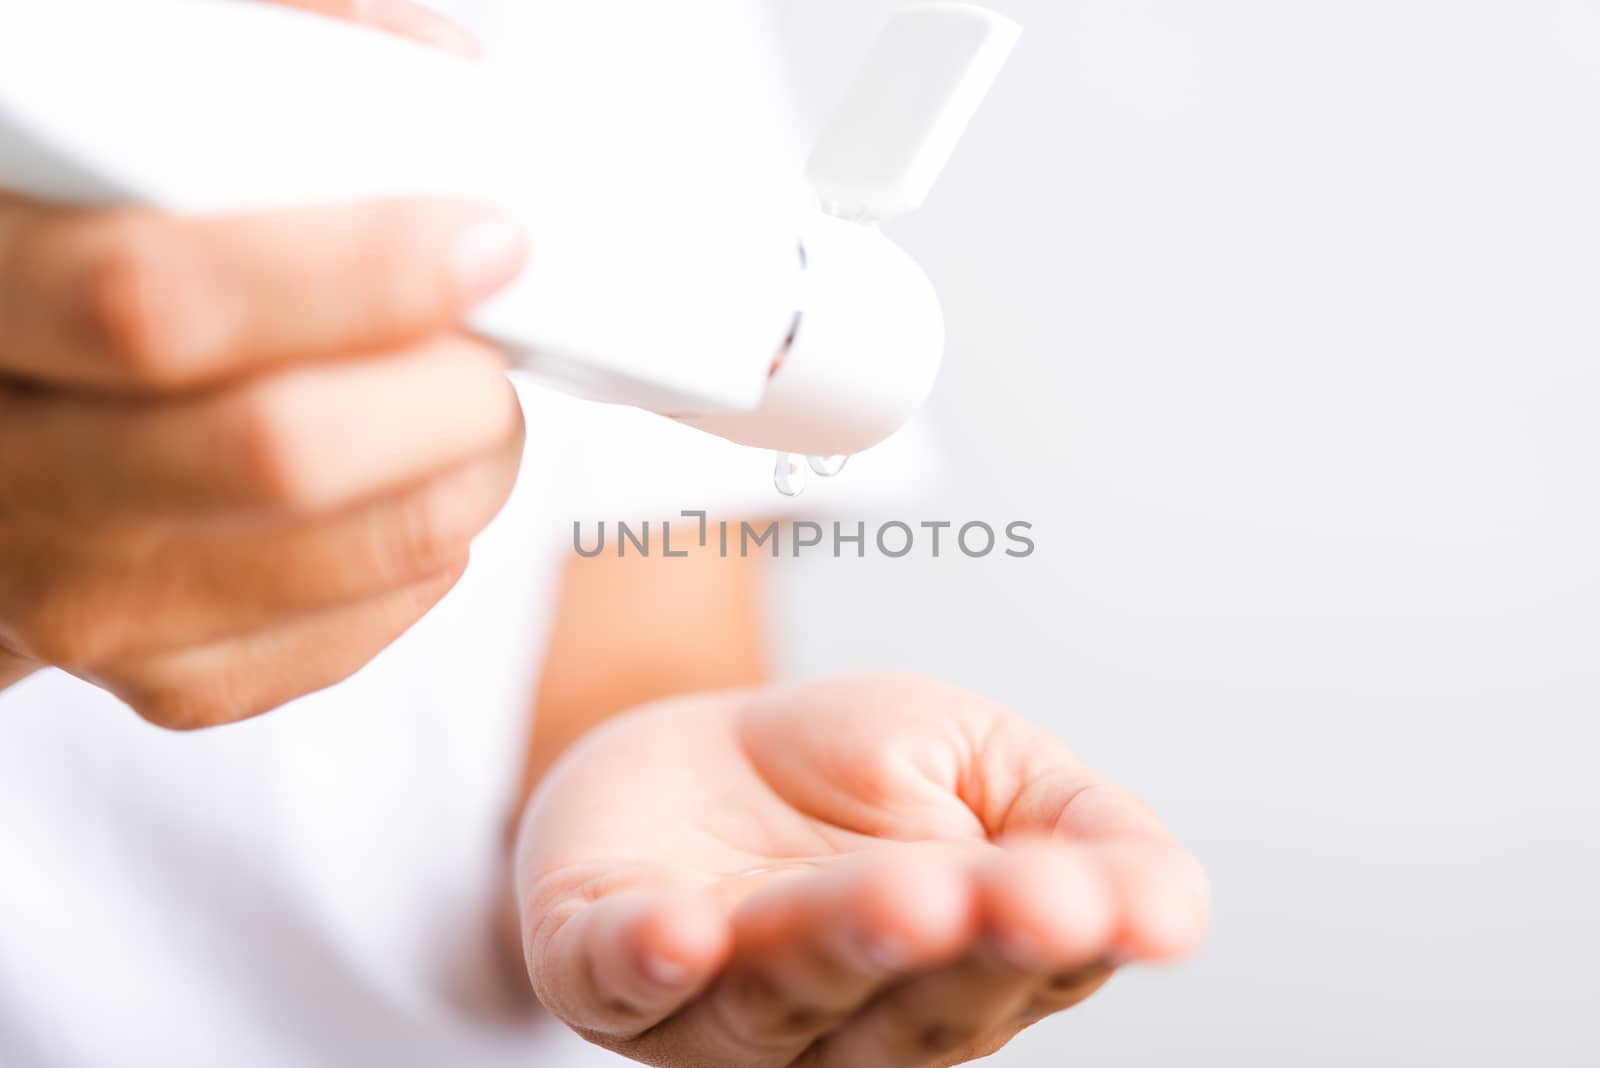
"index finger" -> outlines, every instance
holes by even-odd
[[[224,217],[180,218],[151,209],[85,210],[45,204],[0,194],[0,374],[39,382],[133,392],[193,388],[287,362],[383,350],[454,328],[472,307],[515,277],[527,257],[526,241],[517,223],[488,206],[454,201],[410,199]]]

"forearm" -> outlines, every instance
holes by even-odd
[[[529,795],[548,771],[570,747],[597,726],[622,713],[670,697],[757,685],[767,680],[767,672],[755,658],[723,655],[671,662],[656,657],[642,657],[632,663],[619,663],[606,677],[579,680],[559,679],[541,687],[527,767],[527,788]]]
[[[758,685],[769,678],[759,568],[746,560],[723,560],[710,553],[681,560],[572,560],[567,567],[553,631],[535,703],[533,732],[526,768],[524,801],[559,757],[584,734],[621,712],[672,696]]]
[[[522,787],[508,822],[508,854],[529,798],[552,766],[581,738],[602,723],[633,708],[677,695],[754,686],[768,680],[759,568],[750,561],[721,559],[708,553],[684,559],[571,559],[566,567],[537,695]],[[523,973],[518,909],[508,887],[504,907],[507,975]]]

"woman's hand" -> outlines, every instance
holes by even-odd
[[[1205,935],[1209,902],[1206,877],[1142,803],[1094,776],[1066,748],[1003,708],[963,692],[921,680],[888,677],[697,697],[652,706],[602,727],[568,754],[542,784],[525,817],[517,867],[527,960],[536,992],[547,1007],[590,1040],[648,1064],[738,1068],[942,1066],[993,1053],[1024,1027],[1088,998],[1122,963],[1175,960],[1196,950]]]
[[[260,713],[347,677],[399,636],[452,587],[466,563],[470,541],[503,505],[517,475],[524,429],[498,353],[457,332],[466,312],[516,275],[527,252],[515,225],[480,205],[444,202],[387,202],[227,218],[176,218],[151,210],[79,210],[0,194],[0,687],[43,665],[56,665],[107,688],[152,722],[179,728],[210,726]],[[364,15],[381,26],[449,45],[467,38],[413,4],[304,2],[293,6]]]

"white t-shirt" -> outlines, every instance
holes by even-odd
[[[149,727],[108,695],[59,672],[45,671],[0,696],[0,1065],[278,1066],[570,1064],[596,1057],[558,1027],[528,1020],[525,987],[505,977],[494,916],[507,884],[505,834],[524,759],[532,692],[550,620],[552,583],[572,539],[572,520],[666,517],[685,507],[729,513],[775,511],[770,456],[735,447],[638,412],[590,405],[522,384],[530,435],[523,475],[508,509],[477,542],[468,575],[437,609],[365,670],[341,685],[248,724],[182,736]],[[862,458],[848,474],[852,495],[903,479],[909,441]]]
[[[67,1065],[568,1065],[603,1058],[546,1021],[528,1020],[526,986],[506,971],[494,921],[507,886],[505,834],[522,771],[534,686],[550,621],[552,585],[580,518],[590,539],[599,519],[669,518],[682,508],[708,507],[729,516],[776,511],[769,455],[732,446],[640,412],[591,405],[520,383],[530,434],[523,474],[507,509],[478,541],[465,579],[428,617],[353,679],[256,721],[187,736],[149,727],[113,698],[61,672],[45,671],[0,696],[0,1066]],[[913,463],[914,442],[902,438],[857,460],[840,490],[818,495],[820,505],[896,482]]]

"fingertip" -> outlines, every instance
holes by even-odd
[[[541,952],[530,954],[530,974],[540,1000],[569,1026],[612,1036],[640,1034],[674,1013],[706,986],[726,957],[726,921],[695,896],[692,888],[659,885],[619,891],[583,906],[563,923]]]
[[[1125,948],[1121,958],[1124,962],[1170,963],[1185,959],[1198,951],[1204,940],[1204,925],[1167,901],[1147,901],[1131,906],[1124,933]]]
[[[1160,863],[1152,862],[1142,866],[1127,888],[1122,932],[1124,957],[1156,963],[1176,962],[1192,956],[1203,947],[1209,931],[1210,894],[1208,881],[1197,863],[1186,855],[1174,855]]]
[[[982,872],[986,929],[1000,951],[1013,965],[1028,971],[1047,972],[1076,967],[1104,957],[1115,929],[1116,909],[1109,885],[1087,850],[1060,842],[1010,842],[1004,855],[991,862]]]
[[[866,957],[868,965],[881,971],[896,972],[933,966],[958,956],[976,938],[977,914],[975,888],[965,865],[956,856],[930,851],[908,850],[900,855],[880,858],[864,871],[855,894],[854,911],[858,918],[851,933],[859,953]]]
[[[731,952],[732,938],[731,927],[726,913],[707,896],[689,891],[675,891],[666,895],[642,914],[634,933],[635,955],[646,978],[658,986],[668,989],[689,987],[706,980],[720,968]]]

